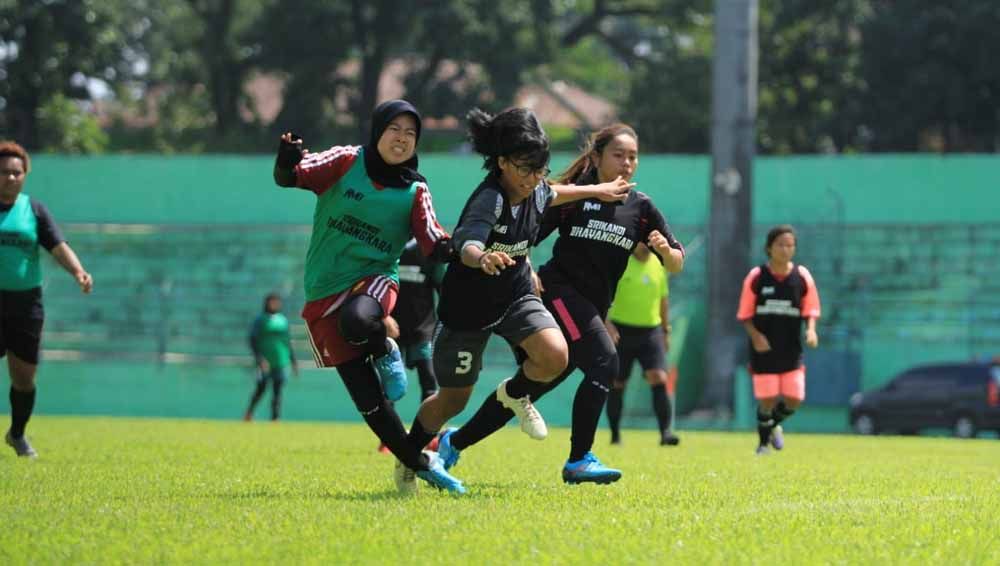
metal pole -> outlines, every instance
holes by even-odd
[[[746,358],[747,338],[735,318],[741,282],[750,266],[752,163],[755,150],[754,126],[757,106],[757,28],[758,0],[715,0],[715,47],[713,69],[713,93],[711,206],[708,235],[708,308],[705,385],[699,407],[716,411],[717,416],[728,417],[733,409],[733,377],[735,370]]]

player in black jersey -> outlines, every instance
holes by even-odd
[[[25,179],[30,170],[30,159],[27,152],[17,143],[4,141],[0,144],[0,359],[6,356],[11,383],[9,395],[11,407],[11,425],[5,435],[5,442],[14,449],[18,456],[32,458],[38,456],[24,434],[34,406],[36,394],[36,377],[44,315],[42,300],[42,275],[39,249],[44,247],[75,280],[83,293],[90,294],[94,281],[63,237],[53,218],[42,203],[22,192]]]
[[[514,107],[494,117],[475,109],[468,115],[470,135],[476,151],[484,156],[484,167],[489,173],[471,196],[463,210],[452,240],[461,259],[450,264],[445,275],[438,312],[440,321],[434,342],[433,363],[441,390],[423,403],[409,434],[413,445],[423,447],[435,436],[444,422],[464,409],[482,366],[482,355],[490,335],[496,332],[516,348],[521,365],[515,376],[500,383],[492,402],[500,403],[519,417],[522,429],[533,438],[542,439],[548,434],[545,423],[531,402],[548,383],[562,373],[567,363],[567,346],[557,324],[535,293],[528,253],[537,240],[543,214],[549,206],[592,197],[592,202],[616,202],[626,198],[633,185],[620,177],[595,186],[550,185],[547,181],[549,153],[548,139],[531,111]]]
[[[767,235],[765,249],[768,259],[766,263],[752,269],[743,282],[737,318],[741,321],[750,339],[750,369],[752,374],[754,395],[759,404],[757,412],[759,443],[756,452],[760,455],[769,453],[768,443],[778,451],[785,445],[780,423],[792,415],[805,398],[805,368],[802,362],[802,321],[806,322],[805,340],[807,345],[814,348],[818,346],[816,323],[821,311],[818,289],[807,267],[792,262],[796,248],[796,233],[790,225],[779,225],[771,229]]]
[[[548,209],[538,239],[556,230],[560,231],[551,260],[539,269],[543,303],[554,316],[568,345],[569,362],[558,378],[537,391],[533,399],[554,388],[578,368],[585,374],[574,399],[571,447],[569,457],[562,471],[564,481],[571,483],[589,482],[610,483],[620,478],[622,472],[603,466],[590,450],[611,382],[617,377],[618,360],[615,346],[608,334],[604,321],[620,278],[632,252],[639,242],[646,242],[671,272],[679,272],[683,268],[684,249],[674,237],[662,215],[646,194],[633,190],[623,202],[610,203],[589,199]],[[582,184],[602,182],[616,178],[631,179],[638,164],[638,139],[633,129],[623,124],[616,124],[603,129],[592,136],[585,151],[560,178],[560,182]],[[499,390],[497,398],[488,400],[474,417],[461,429],[444,431],[439,440],[439,451],[447,466],[454,465],[461,450],[481,440],[504,425],[515,414],[503,405]]]
[[[439,291],[447,264],[433,260],[423,255],[415,238],[406,245],[400,260],[399,269],[400,289],[396,304],[391,317],[386,321],[390,328],[390,336],[395,338],[404,355],[406,367],[417,371],[421,389],[421,401],[438,391],[437,381],[433,371],[431,352],[431,342],[437,319],[435,312],[435,293]]]

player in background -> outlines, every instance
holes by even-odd
[[[672,402],[668,389],[667,355],[670,345],[671,326],[669,322],[669,277],[660,262],[653,258],[647,246],[639,244],[628,261],[628,265],[618,284],[615,301],[610,310],[606,323],[609,334],[618,348],[619,370],[608,397],[607,414],[611,432],[611,444],[619,444],[624,391],[634,363],[637,359],[651,389],[653,410],[658,424],[661,445],[678,445],[680,440],[672,431]]]
[[[272,387],[271,419],[276,422],[280,417],[282,388],[287,380],[289,369],[298,377],[299,371],[291,344],[288,319],[282,313],[282,299],[277,293],[270,293],[265,297],[263,310],[253,322],[249,336],[249,344],[254,357],[257,374],[256,385],[244,415],[245,422],[252,420],[255,407],[262,397],[270,381]]]
[[[437,321],[435,310],[435,294],[439,291],[446,267],[444,263],[431,260],[422,254],[416,239],[411,239],[407,244],[400,259],[399,272],[400,287],[395,309],[391,315],[385,319],[388,335],[396,340],[402,351],[406,367],[417,371],[422,401],[436,392],[438,388],[431,357],[433,332]],[[387,453],[389,449],[383,443],[379,447],[380,452]],[[428,448],[434,450],[437,444],[432,440]]]
[[[559,236],[554,246],[552,259],[539,269],[539,285],[544,306],[553,315],[568,346],[568,364],[559,377],[533,392],[535,399],[556,387],[577,368],[584,374],[573,402],[572,431],[569,456],[561,472],[566,483],[611,483],[622,477],[619,470],[604,466],[591,451],[599,420],[611,383],[618,373],[618,356],[604,323],[608,309],[614,298],[617,284],[636,245],[646,241],[670,271],[677,272],[683,268],[683,248],[674,237],[662,215],[645,194],[632,190],[623,200],[615,201],[591,198],[550,208],[545,216],[539,239],[558,229]],[[638,138],[632,127],[616,123],[595,133],[582,153],[560,178],[560,183],[587,184],[632,179],[638,165]],[[460,429],[444,431],[439,440],[439,452],[449,468],[458,462],[459,452],[498,430],[516,414],[503,403],[502,389],[498,389],[496,396],[487,400],[473,418]]]
[[[752,269],[743,281],[737,318],[741,321],[750,339],[750,370],[752,377],[754,395],[758,402],[757,415],[759,441],[756,453],[760,456],[769,452],[768,445],[779,451],[784,447],[784,441],[781,423],[792,415],[805,399],[805,368],[802,361],[802,324],[805,320],[805,344],[815,349],[819,343],[815,325],[821,311],[818,288],[807,268],[792,262],[796,249],[796,233],[790,225],[778,225],[767,233],[765,249],[769,261]]]
[[[1,141],[0,146],[0,359],[6,355],[11,385],[9,396],[11,408],[11,424],[5,435],[5,442],[21,457],[36,458],[37,454],[25,435],[25,428],[32,414],[36,397],[36,378],[44,316],[42,300],[42,277],[39,247],[45,248],[74,279],[84,294],[90,294],[94,281],[65,239],[48,210],[41,202],[23,192],[24,183],[30,170],[30,156],[20,145],[11,141]]]
[[[406,367],[417,371],[421,393],[421,402],[436,392],[438,388],[431,357],[433,332],[437,322],[435,311],[435,294],[439,292],[446,268],[446,264],[428,258],[421,253],[415,239],[407,243],[401,258],[399,270],[400,288],[395,309],[387,321],[390,326],[390,333],[398,336],[397,341],[403,352]]]
[[[367,425],[398,459],[395,476],[398,487],[409,492],[416,487],[413,473],[436,487],[459,493],[465,492],[461,482],[446,472],[436,453],[424,452],[406,441],[406,431],[391,403],[406,391],[406,374],[397,344],[387,337],[384,318],[392,311],[398,291],[397,263],[407,241],[416,237],[423,254],[445,259],[450,252],[449,236],[438,223],[425,178],[419,174],[416,150],[422,123],[417,109],[403,99],[381,103],[373,112],[371,137],[365,146],[335,146],[323,152],[309,153],[296,135],[287,132],[281,138],[273,176],[279,186],[309,189],[317,196],[312,237],[306,258],[304,318],[318,368],[335,367]]]
[[[411,446],[423,446],[435,436],[444,422],[465,408],[482,367],[483,353],[491,333],[502,336],[515,350],[519,368],[514,377],[503,380],[484,405],[503,405],[519,418],[522,430],[535,440],[547,436],[546,424],[531,402],[567,367],[568,346],[557,324],[536,293],[528,253],[537,240],[543,215],[548,207],[590,197],[596,202],[616,202],[625,199],[634,185],[621,178],[588,186],[550,185],[548,180],[549,140],[531,111],[516,107],[492,116],[476,109],[468,114],[470,138],[476,151],[484,156],[484,168],[489,172],[466,203],[454,234],[454,244],[462,259],[449,265],[444,279],[439,310],[440,321],[434,344],[434,366],[441,390],[423,403],[410,432]]]

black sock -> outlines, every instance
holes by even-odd
[[[252,413],[263,395],[265,391],[266,387],[266,382],[262,380],[256,384],[255,389],[252,394],[249,405],[247,409],[247,413]]]
[[[665,384],[658,384],[651,386],[652,396],[652,402],[654,413],[656,417],[661,434],[669,430],[671,425],[670,418],[670,402],[667,393]]]
[[[407,440],[411,447],[421,450],[435,437],[438,431],[429,431],[425,430],[418,417],[415,418],[407,436]]]
[[[788,408],[784,401],[780,401],[772,410],[771,417],[775,425],[779,424],[794,414],[795,410]]]
[[[483,403],[472,418],[450,436],[450,442],[453,447],[459,450],[463,450],[489,436],[501,428],[514,417],[513,411],[505,408],[497,399],[495,390]]]
[[[516,399],[528,396],[530,400],[535,401],[547,388],[548,383],[536,381],[526,377],[524,373],[523,368],[519,368],[514,377],[507,381],[505,388],[508,395],[512,398]]]
[[[574,398],[571,437],[571,446],[569,461],[579,461],[593,446],[594,438],[601,413],[608,395],[608,387],[605,379],[591,375],[585,375]],[[613,371],[618,371],[616,366]]]
[[[10,433],[13,438],[19,438],[23,437],[26,425],[29,420],[33,410],[36,396],[36,389],[26,392],[17,390],[12,387],[10,387],[9,397],[11,408],[11,422]]]
[[[766,446],[770,438],[771,432],[775,424],[769,412],[765,413],[761,411],[763,410],[758,406],[757,414],[759,441],[761,446]]]
[[[376,435],[406,467],[416,470],[427,470],[428,460],[419,449],[413,448],[407,440],[407,433],[399,417],[391,403],[385,398],[380,382],[374,370],[368,362],[359,358],[337,366],[338,371],[355,405],[370,428]]]
[[[271,403],[272,415],[272,420],[278,420],[280,417],[280,412],[283,382],[280,380],[274,380],[272,386],[272,399]]]
[[[432,360],[428,359],[423,359],[415,361],[415,367],[417,371],[421,390],[421,402],[432,395],[439,389],[433,369]]]
[[[618,439],[620,434],[620,423],[623,406],[623,389],[612,388],[608,396],[606,410],[613,441]]]

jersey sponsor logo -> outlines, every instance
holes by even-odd
[[[393,250],[390,243],[378,237],[381,230],[379,228],[367,223],[362,220],[350,215],[345,215],[338,218],[332,217],[328,218],[327,226],[343,234],[377,249],[383,253],[389,253]]]
[[[486,251],[489,252],[493,251],[498,252],[502,252],[512,257],[528,255],[530,240],[525,240],[512,244],[492,243]]]
[[[609,243],[631,251],[635,244],[633,240],[625,236],[626,228],[620,225],[595,219],[590,219],[586,226],[575,226],[571,228],[570,236],[585,239]]]
[[[426,274],[422,272],[421,268],[419,266],[409,265],[400,265],[398,268],[398,274],[400,282],[419,283],[424,283],[427,278]]]
[[[801,317],[800,309],[793,306],[790,300],[768,299],[764,304],[756,306],[756,315],[772,315],[796,317]]]
[[[584,202],[583,207],[583,212],[594,211],[600,211],[602,207],[600,203]]]
[[[344,197],[355,201],[359,201],[363,200],[364,196],[361,192],[350,188],[344,193]]]
[[[32,241],[24,237],[21,233],[12,231],[0,231],[0,246],[9,246],[18,247],[26,249],[33,247],[35,243]]]
[[[775,292],[775,288],[772,286],[763,286],[761,290],[761,295],[773,295]]]
[[[508,226],[506,225],[501,225],[497,224],[499,225],[494,225],[493,231],[500,234],[507,234],[508,230]]]

